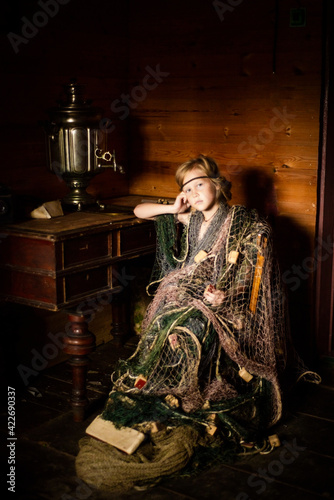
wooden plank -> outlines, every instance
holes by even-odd
[[[235,183],[242,179],[242,177],[255,171],[261,172],[279,185],[287,181],[292,182],[296,185],[300,184],[304,186],[308,184],[311,188],[312,192],[316,184],[315,169],[305,159],[300,166],[286,157],[284,158],[274,159],[268,163],[252,161],[247,164],[243,161],[239,162],[239,157],[230,155],[229,157],[220,155],[218,150],[211,150],[209,149],[202,152],[214,157],[220,167],[221,173]],[[179,165],[191,157],[195,158],[202,150],[182,151],[180,149],[177,160],[174,153],[173,162],[171,157],[166,161],[154,161],[138,162],[137,167],[137,171],[130,181],[130,186],[131,194],[143,194],[146,192],[141,190],[147,183],[157,186],[161,185],[167,181],[167,189],[174,189],[175,193],[179,190],[173,183],[176,170]],[[157,196],[161,196],[160,192]]]
[[[173,112],[167,113],[161,112],[141,113],[137,111],[131,120],[131,130],[133,134],[133,147],[138,147],[142,142],[142,137],[150,137],[150,141],[160,141],[165,142],[176,141],[180,139],[194,141],[199,139],[204,142],[220,141],[227,147],[233,147],[242,141],[248,141],[249,137],[255,136],[261,145],[261,134],[263,134],[262,143],[268,141],[277,144],[283,143],[289,145],[292,141],[294,147],[304,145],[306,137],[317,147],[317,137],[319,129],[319,124],[317,118],[318,112],[299,115],[291,121],[291,130],[287,136],[286,125],[278,120],[272,122],[276,113],[269,109],[255,122],[253,118],[258,110],[255,106],[247,108],[245,102],[241,108],[237,103],[232,103],[227,107],[225,107],[222,113],[211,113],[209,118],[208,113],[186,112]],[[274,124],[278,129],[271,130]],[[282,112],[283,108],[274,108]]]

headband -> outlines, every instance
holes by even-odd
[[[193,181],[194,180],[203,178],[216,179],[219,177],[200,176],[193,178],[188,181],[181,186],[181,190],[183,190],[184,186],[188,184],[188,183]]]

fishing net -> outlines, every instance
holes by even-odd
[[[127,426],[139,429],[149,422],[159,422],[170,428],[188,425],[200,432],[219,436],[225,444],[221,448],[221,453],[233,443],[237,454],[249,442],[260,449],[267,428],[278,421],[282,413],[282,400],[280,379],[287,362],[287,310],[278,266],[273,254],[271,227],[255,212],[240,206],[229,207],[222,202],[203,237],[199,238],[203,217],[201,211],[192,213],[188,225],[177,224],[173,216],[165,215],[156,218],[157,240],[158,245],[155,264],[148,292],[155,295],[147,310],[142,326],[143,334],[135,352],[128,360],[120,362],[112,375],[112,389],[102,415],[103,419],[110,420],[118,427]],[[207,286],[219,291],[219,300],[211,304],[203,298]]]
[[[198,411],[205,405],[219,405],[223,412],[228,401],[235,398],[243,404],[246,394],[259,395],[265,382],[271,385],[271,394],[267,401],[269,424],[275,423],[281,415],[281,401],[278,374],[284,368],[286,357],[284,337],[285,327],[285,305],[277,266],[273,257],[270,227],[258,217],[256,211],[248,211],[241,206],[229,209],[222,203],[203,238],[199,240],[198,235],[203,217],[201,212],[195,212],[181,237],[181,249],[177,248],[177,232],[173,218],[165,215],[157,218],[158,249],[156,262],[149,290],[159,283],[143,323],[143,336],[134,355],[128,360],[121,363],[113,375],[113,390],[110,396],[110,413],[107,407],[104,413],[105,418],[117,419],[113,400],[118,392],[130,394],[153,395],[162,398],[170,395],[176,398],[180,409],[186,414]],[[223,299],[220,304],[213,305],[203,299],[204,290],[211,285],[222,292]]]

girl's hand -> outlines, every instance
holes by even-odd
[[[208,285],[204,292],[204,298],[213,306],[219,306],[225,299],[225,294],[222,290],[218,290],[213,286],[215,285]]]
[[[186,194],[182,192],[176,197],[173,207],[174,209],[176,214],[183,213],[187,211],[189,209],[190,205],[187,200]]]
[[[182,214],[187,211],[190,205],[187,201],[185,193],[180,193],[176,198],[173,205],[168,205],[150,202],[142,203],[138,204],[134,209],[134,213],[136,217],[143,219],[154,219],[156,216],[164,214]],[[184,223],[186,222],[181,219],[182,215],[179,220]],[[189,214],[184,214],[183,218],[187,216]]]

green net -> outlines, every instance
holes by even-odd
[[[139,408],[145,406],[143,399],[149,401],[149,410],[144,419],[171,421],[175,425],[175,417],[169,413],[170,407],[176,406],[179,417],[206,422],[209,414],[230,413],[230,419],[221,418],[228,430],[237,434],[239,439],[243,439],[243,429],[253,422],[255,429],[266,414],[267,426],[275,423],[281,415],[281,395],[278,373],[284,369],[286,356],[285,341],[285,304],[277,265],[273,257],[270,227],[254,212],[238,206],[229,209],[222,204],[203,238],[198,241],[198,233],[202,220],[201,212],[195,212],[191,217],[189,225],[183,228],[183,234],[178,234],[173,216],[157,217],[158,251],[151,282],[159,285],[143,322],[143,334],[136,351],[131,358],[120,363],[112,376],[113,388],[103,414],[104,418],[112,420],[121,424],[127,412],[126,425],[135,425],[141,420]],[[204,291],[209,284],[224,292],[221,303],[213,305],[203,300]],[[124,407],[118,395],[126,395],[138,403]],[[263,384],[268,386],[265,397],[263,402]],[[239,424],[233,427],[232,420]]]

